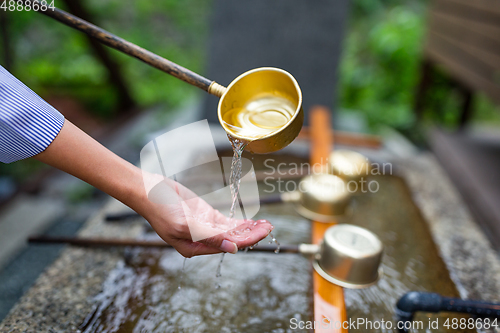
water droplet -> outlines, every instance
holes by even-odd
[[[179,281],[178,290],[181,290],[182,288],[182,281],[185,277],[185,267],[187,259],[186,257],[185,259],[184,257],[183,262],[181,273],[181,277]]]
[[[269,236],[273,239],[271,240],[273,241],[268,243],[271,244],[273,242],[276,243],[277,247],[275,251],[274,251],[276,254],[279,253],[280,249],[280,244],[271,232],[270,231]]]
[[[220,259],[219,263],[217,267],[216,274],[216,278],[222,277],[221,276],[221,272],[222,264],[224,259],[225,253],[222,253]]]

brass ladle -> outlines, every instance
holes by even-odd
[[[299,85],[292,75],[282,69],[267,67],[257,68],[244,73],[231,82],[227,88],[194,72],[104,30],[86,21],[57,8],[49,9],[40,12],[84,33],[106,45],[140,60],[177,78],[220,98],[218,109],[218,117],[225,131],[237,139],[249,142],[245,149],[254,153],[269,153],[282,149],[293,141],[298,135],[303,123],[302,94]],[[234,111],[243,108],[249,110],[250,117],[242,119],[233,115]],[[24,5],[35,3],[39,1],[24,0]],[[253,133],[254,128],[259,131]]]

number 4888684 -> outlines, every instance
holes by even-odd
[[[10,0],[9,0],[3,0],[0,5],[0,9],[4,11],[40,11],[55,10],[55,6],[54,1],[56,0],[49,1],[45,0],[37,1]]]
[[[492,319],[488,318],[454,318],[452,319],[448,318],[445,322],[443,326],[448,329],[484,329],[497,328],[499,327],[499,323],[497,318]]]

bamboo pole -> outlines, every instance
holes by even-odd
[[[337,144],[351,146],[368,148],[375,149],[380,149],[383,144],[382,140],[379,136],[348,132],[337,131],[331,134],[332,138]],[[297,139],[309,140],[311,137],[311,127],[306,127],[304,126],[298,135]]]
[[[316,328],[315,332],[321,333],[348,332],[347,329],[341,328],[340,330],[334,329],[336,322],[344,323],[347,319],[343,289],[340,287],[329,282],[323,278],[315,271],[313,271],[314,311],[314,319],[318,325],[323,324],[326,317],[331,324],[326,328]],[[329,110],[320,106],[316,106],[311,109],[310,116],[310,129],[311,151],[310,162],[312,166],[320,164],[326,164],[333,145],[333,136],[332,134],[330,114]],[[335,224],[335,222],[327,223],[312,221],[312,243],[317,244],[321,241],[326,230]]]
[[[28,238],[28,243],[33,244],[66,244],[74,246],[94,248],[136,247],[147,248],[171,248],[173,247],[162,240],[123,239],[111,238],[92,238],[57,236],[48,236],[43,235],[39,236],[32,236]],[[310,245],[306,244],[297,245],[293,244],[287,245],[285,244],[280,246],[278,253],[297,253],[312,254],[310,253],[306,253],[301,246],[310,247]],[[258,245],[249,250],[248,252],[274,252],[278,249],[276,245]]]

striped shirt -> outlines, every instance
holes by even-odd
[[[55,109],[1,66],[0,67],[0,162],[9,163],[34,156],[45,150],[53,141],[61,129],[64,123],[64,116]]]

